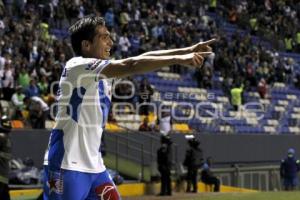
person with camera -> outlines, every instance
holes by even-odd
[[[295,149],[289,147],[286,158],[281,161],[280,168],[280,175],[283,181],[284,190],[287,191],[292,191],[296,189],[296,188],[299,184],[298,173],[300,170],[300,160],[296,158],[295,153],[296,155],[296,153]]]
[[[206,160],[206,161],[203,166],[203,168],[201,172],[201,180],[204,184],[208,185],[212,185],[213,187],[213,191],[215,192],[219,192],[220,190],[220,179],[216,176],[214,174],[211,170],[212,162],[212,157],[208,157]]]
[[[186,152],[186,154],[185,159],[183,164],[187,169],[187,174],[186,178],[187,182],[187,187],[186,192],[190,192],[197,193],[198,191],[197,183],[198,181],[198,171],[201,166],[202,166],[203,162],[203,154],[202,149],[198,146],[200,145],[200,141],[198,140],[192,135],[193,136],[186,136],[187,140],[188,140],[189,148]]]
[[[171,139],[168,135],[166,136],[162,135],[161,138],[161,146],[157,151],[157,157],[158,171],[160,172],[161,176],[161,190],[159,195],[162,196],[170,196],[172,195],[171,182],[171,177],[172,157],[172,143]]]

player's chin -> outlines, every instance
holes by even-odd
[[[110,52],[105,52],[102,57],[104,59],[109,59],[110,55]]]

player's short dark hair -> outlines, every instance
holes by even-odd
[[[93,39],[96,33],[96,27],[99,26],[103,26],[105,25],[105,21],[102,17],[92,16],[87,16],[83,18],[74,23],[69,29],[69,33],[70,33],[72,47],[76,55],[80,55],[82,54],[81,49],[81,44],[83,40],[87,40],[92,42]]]

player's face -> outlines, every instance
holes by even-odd
[[[110,55],[110,51],[113,45],[113,41],[111,40],[110,33],[105,26],[98,26],[96,29],[96,33],[93,39],[93,41],[91,45],[90,51],[93,56],[93,57],[101,59],[108,59]]]

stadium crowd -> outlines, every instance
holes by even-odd
[[[22,119],[26,118],[31,126],[43,128],[44,124],[37,119],[45,119],[51,105],[55,100],[55,94],[57,90],[57,83],[66,62],[73,54],[67,35],[67,27],[78,19],[90,14],[104,16],[114,42],[113,50],[113,57],[118,59],[124,57],[137,55],[146,51],[167,48],[178,48],[215,37],[219,39],[215,53],[205,61],[203,68],[195,72],[199,87],[210,88],[215,87],[212,79],[214,74],[218,74],[224,79],[223,88],[230,95],[229,89],[238,84],[243,86],[245,90],[256,88],[263,99],[268,96],[268,86],[276,81],[290,83],[296,78],[295,85],[299,87],[300,75],[294,75],[294,60],[281,58],[276,51],[272,51],[259,44],[252,44],[250,34],[235,33],[229,38],[222,34],[218,22],[206,15],[206,10],[216,12],[216,8],[233,23],[237,23],[243,27],[247,27],[251,16],[256,16],[258,29],[251,33],[270,30],[268,28],[262,29],[264,23],[270,27],[278,37],[284,37],[282,29],[293,36],[298,34],[290,23],[297,24],[297,17],[292,18],[299,13],[297,9],[290,6],[295,1],[265,1],[263,5],[257,1],[234,1],[196,0],[192,2],[164,0],[163,1],[151,0],[114,1],[78,0],[74,1],[68,0],[27,0],[0,0],[0,77],[1,99],[12,102],[15,108],[14,119]],[[146,92],[141,89],[135,94],[140,97],[130,99],[142,102],[141,94]],[[264,9],[264,17],[255,14],[257,5],[260,9]],[[139,88],[143,88],[144,80],[140,83],[135,83],[135,80],[129,79]],[[184,73],[175,66],[171,66],[171,71],[179,73]],[[126,91],[126,87],[118,90],[122,93]],[[148,95],[154,92],[148,87]],[[140,114],[148,114],[147,110]],[[286,2],[281,9],[282,2]],[[66,33],[58,35],[57,33]]]
[[[221,12],[223,16],[227,18],[231,23],[240,25],[243,29],[247,29],[254,34],[261,36],[271,41],[274,45],[282,50],[297,52],[300,53],[300,28],[299,24],[300,10],[300,2],[296,0],[253,0],[255,1],[247,0],[238,1],[234,0],[219,0],[217,6],[217,10]]]

